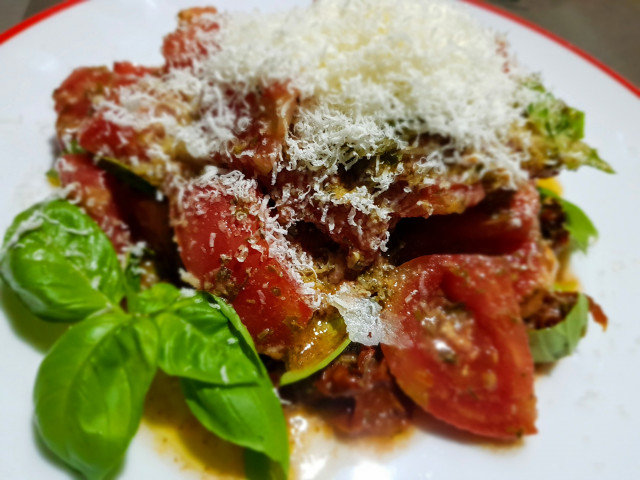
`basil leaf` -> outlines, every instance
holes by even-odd
[[[217,305],[213,306],[208,302],[214,299],[206,293],[198,292],[194,296],[178,298],[180,294],[175,287],[165,284],[158,284],[153,288],[145,292],[145,298],[161,296],[163,302],[171,299],[171,305],[153,317],[160,333],[159,365],[167,374],[201,381],[216,385],[255,384],[265,377],[247,356],[247,352],[252,355],[242,338],[238,338],[237,332]],[[160,306],[158,299],[154,298],[156,308]]]
[[[548,197],[554,199],[559,203],[567,218],[564,226],[569,233],[571,240],[571,246],[573,250],[578,250],[586,252],[591,242],[597,238],[598,232],[595,226],[586,214],[576,205],[564,199],[550,190],[538,186],[538,190],[542,198]]]
[[[528,120],[534,124],[545,136],[552,137],[564,136],[569,140],[579,140],[583,138],[584,134],[584,113],[567,105],[562,101],[557,99],[547,92],[544,93],[538,102],[530,104],[527,109],[528,116]]]
[[[269,375],[267,371],[259,357],[252,338],[250,334],[244,325],[233,307],[220,298],[209,296],[213,299],[220,309],[221,313],[226,317],[234,328],[236,333],[248,348],[247,354],[254,364],[255,367],[265,375]]]
[[[280,386],[288,385],[299,381],[305,379],[321,370],[331,363],[336,358],[340,355],[351,342],[349,338],[346,338],[340,343],[327,355],[318,361],[306,366],[302,368],[290,370],[283,374],[280,379]]]
[[[614,173],[612,167],[598,155],[597,151],[581,141],[584,135],[584,113],[567,105],[562,101],[556,98],[537,82],[533,82],[528,86],[533,90],[539,92],[538,99],[527,107],[526,113],[528,129],[533,133],[532,144],[534,150],[539,152],[544,164],[540,167],[553,168],[566,167],[573,170],[585,165],[596,168],[608,173]]]
[[[199,421],[213,433],[225,440],[250,449],[245,458],[247,475],[257,475],[249,478],[267,478],[282,479],[288,477],[289,461],[288,428],[280,402],[266,370],[257,353],[250,335],[233,309],[223,301],[207,294],[202,294],[202,298],[216,301],[219,309],[214,308],[208,301],[203,304],[198,301],[198,308],[191,307],[193,312],[205,309],[205,304],[213,311],[222,314],[227,320],[231,332],[244,353],[244,363],[235,367],[251,373],[257,379],[251,384],[224,385],[204,382],[188,378],[182,378],[182,386],[188,406]],[[185,309],[180,308],[181,314],[185,314]],[[268,457],[269,463],[262,457]],[[227,369],[229,375],[232,369]]]
[[[120,462],[140,422],[145,396],[155,373],[158,347],[158,337],[155,325],[146,317],[135,318],[122,313],[112,312],[92,317],[71,327],[54,345],[40,366],[34,391],[36,425],[46,445],[65,462],[90,478],[101,478]]]
[[[247,464],[246,473],[257,475],[252,478],[288,478],[289,460],[287,424],[279,400],[269,379],[265,378],[259,383],[252,385],[220,386],[187,379],[182,380],[183,390],[188,406],[203,426],[225,440],[247,448],[255,452],[246,457]],[[275,464],[265,472],[260,455],[255,454],[264,454]],[[260,462],[261,468],[252,467],[252,462]]]
[[[36,205],[18,215],[6,234],[0,257],[0,274],[32,312],[45,319],[55,321],[78,321],[98,311],[117,310],[124,291],[123,275],[115,252],[108,238],[94,221],[77,207],[62,199]]]
[[[266,455],[250,449],[245,449],[244,455],[245,473],[246,478],[250,480],[280,480],[288,476],[283,472],[282,467],[279,463],[275,463]]]
[[[157,313],[169,308],[180,296],[180,290],[168,283],[160,282],[148,289],[138,293],[131,294],[128,299],[128,307],[130,312],[149,315]]]
[[[589,309],[588,300],[584,295],[579,294],[575,305],[561,322],[551,327],[535,330],[529,330],[529,343],[532,355],[535,363],[544,363],[553,362],[572,353],[575,349],[580,339],[584,336],[587,326]]]

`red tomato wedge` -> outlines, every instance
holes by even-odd
[[[182,260],[188,272],[196,278],[199,287],[228,298],[253,337],[259,351],[277,357],[281,356],[291,340],[291,327],[307,324],[313,313],[300,292],[300,287],[276,259],[269,256],[269,246],[262,234],[262,221],[250,207],[260,205],[259,194],[255,190],[249,194],[250,200],[240,200],[216,185],[201,186],[189,185],[185,189],[178,202],[172,205],[173,222]]]
[[[513,290],[507,263],[503,258],[477,255],[434,255],[417,258],[398,267],[395,290],[382,315],[398,334],[398,344],[382,346],[390,369],[402,390],[427,412],[456,427],[483,436],[506,440],[537,432],[534,424],[536,416],[533,382],[534,364],[529,350],[527,333],[519,315],[519,306]]]
[[[272,180],[271,175],[273,168],[282,158],[283,145],[297,104],[298,92],[286,83],[271,83],[245,95],[239,96],[232,91],[228,91],[225,99],[232,110],[236,113],[238,118],[251,119],[243,125],[236,124],[237,138],[232,141],[228,148],[229,152],[212,152],[213,163],[235,169],[239,169],[249,177],[256,177],[262,180],[265,184],[270,185]],[[206,110],[200,113],[206,115]]]
[[[56,163],[56,167],[62,186],[72,188],[72,195],[87,212],[99,225],[110,239],[116,250],[120,252],[132,243],[130,230],[126,220],[125,212],[120,207],[114,196],[114,189],[117,182],[110,174],[96,166],[90,154],[68,154],[60,158]]]

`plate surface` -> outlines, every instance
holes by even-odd
[[[539,434],[514,447],[488,447],[429,424],[386,453],[377,447],[331,442],[320,436],[309,438],[297,455],[299,478],[458,479],[480,476],[493,479],[594,478],[633,478],[640,469],[640,415],[637,404],[640,393],[640,376],[635,369],[640,362],[640,327],[634,302],[640,297],[640,253],[640,226],[636,219],[640,203],[640,102],[637,96],[594,65],[540,34],[483,9],[468,4],[469,11],[483,23],[505,34],[520,62],[543,77],[544,83],[563,99],[587,113],[586,138],[617,171],[612,177],[589,169],[561,175],[567,198],[581,205],[600,229],[600,238],[587,257],[575,256],[574,267],[584,288],[600,302],[611,319],[606,334],[593,324],[575,354],[540,376],[536,383],[539,413]],[[62,11],[0,45],[0,164],[3,173],[0,179],[0,233],[5,231],[15,214],[47,194],[44,172],[50,167],[53,155],[54,119],[51,92],[75,66],[108,64],[124,59],[147,64],[160,63],[160,38],[175,27],[175,12],[199,2],[195,0],[93,0]],[[0,341],[0,479],[65,479],[72,475],[57,464],[39,444],[32,427],[32,387],[39,362],[60,328],[30,317],[4,286],[1,291]],[[141,431],[131,446],[119,478],[202,478],[199,472],[180,469],[172,455],[159,455],[149,432]],[[217,0],[217,6],[231,10],[245,10],[259,7],[260,0]],[[281,9],[300,2],[280,0],[268,3],[268,9]]]

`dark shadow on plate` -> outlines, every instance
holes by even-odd
[[[68,328],[67,324],[48,322],[42,320],[38,318],[29,311],[18,297],[8,286],[5,282],[0,281],[0,309],[3,311],[16,335],[27,342],[38,351],[42,352],[46,352],[63,332]]]
[[[50,147],[51,157],[53,159],[56,159],[62,153],[60,147],[57,137],[55,135],[51,137],[50,137],[48,142]]]

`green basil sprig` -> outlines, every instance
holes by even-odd
[[[91,317],[71,327],[54,345],[40,366],[34,389],[35,417],[38,430],[47,446],[68,464],[77,469],[89,478],[101,478],[119,463],[136,431],[140,422],[145,396],[155,374],[158,348],[158,334],[154,324],[147,318],[137,318],[121,313],[106,313]]]
[[[251,478],[283,479],[288,477],[289,457],[286,421],[277,395],[247,331],[233,309],[221,300],[203,292],[181,291],[169,284],[161,283],[141,292],[135,275],[124,274],[112,245],[94,221],[77,207],[61,199],[39,204],[17,216],[6,235],[0,258],[1,275],[34,313],[48,320],[78,322],[59,339],[45,358],[38,373],[34,394],[37,426],[45,444],[65,462],[89,478],[102,478],[120,462],[139,425],[146,393],[158,366],[171,375],[181,377],[188,405],[205,427],[222,438],[246,448],[246,473]],[[121,305],[125,294],[127,314]]]
[[[566,221],[563,227],[569,232],[572,249],[586,252],[589,246],[598,236],[598,231],[593,223],[580,207],[564,199],[549,189],[537,187],[542,199],[547,198],[551,198],[557,201],[560,205],[566,216]]]
[[[585,295],[579,293],[576,303],[563,320],[555,325],[551,327],[528,331],[530,348],[535,363],[544,363],[553,362],[572,353],[580,340],[586,332],[589,314],[589,307],[588,300]]]
[[[94,221],[75,206],[66,201],[58,200],[38,204],[18,215],[6,233],[0,261],[0,274],[28,307],[37,315],[47,320],[73,322],[80,320],[96,312],[119,309],[119,303],[124,294],[122,275],[117,256],[108,238]]]

